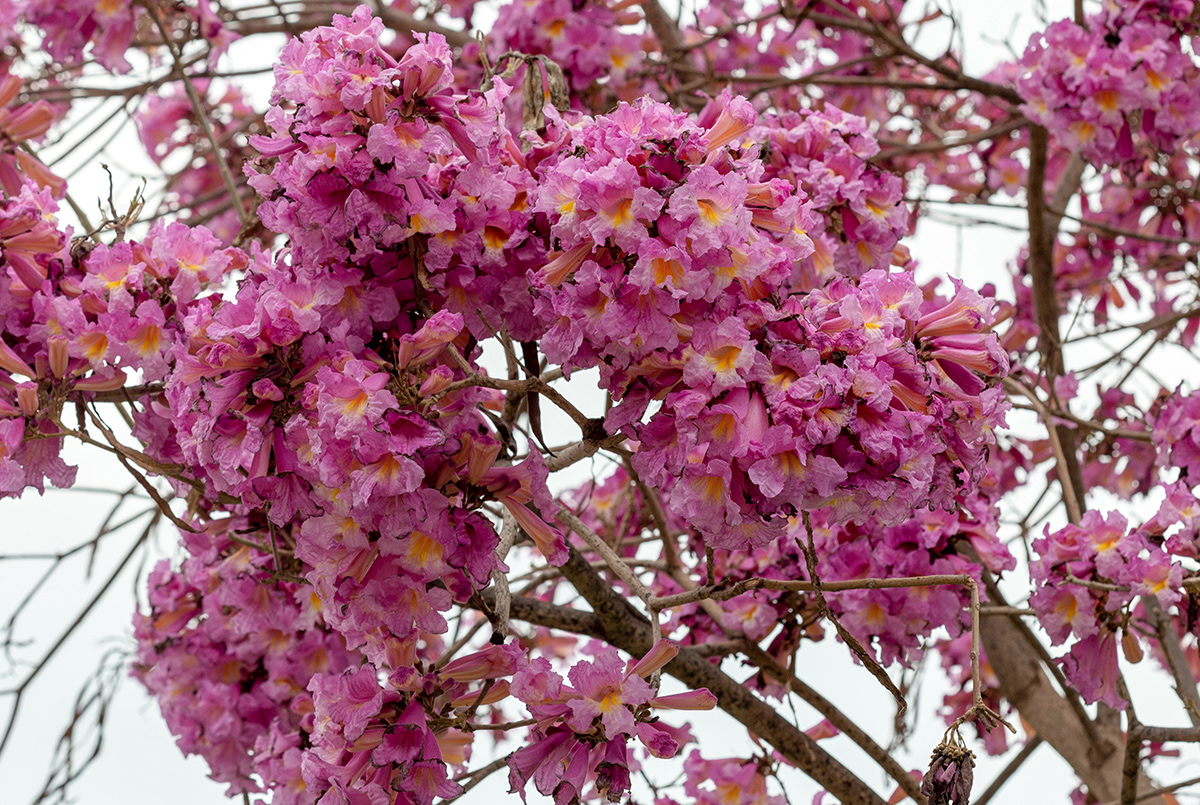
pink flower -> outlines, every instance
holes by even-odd
[[[603,727],[604,736],[610,741],[622,734],[632,734],[635,730],[635,721],[630,707],[648,703],[654,696],[652,689],[639,675],[624,672],[624,664],[614,649],[606,648],[597,655],[594,661],[580,661],[570,668],[569,679],[580,697],[567,702],[572,714],[566,723],[578,733],[592,732],[594,720],[598,717]]]
[[[1098,634],[1100,628],[1094,612],[1096,601],[1086,588],[1075,585],[1065,584],[1060,586],[1039,586],[1032,595],[1031,604],[1038,613],[1040,622],[1055,646],[1062,643],[1073,633],[1078,639]]]
[[[1181,589],[1183,569],[1178,563],[1172,562],[1166,554],[1161,552],[1152,552],[1147,560],[1137,556],[1131,559],[1126,577],[1132,581],[1131,591],[1140,595],[1155,595],[1164,608],[1181,601],[1184,597]]]
[[[547,768],[551,775],[558,769],[558,762],[573,748],[578,744],[572,732],[564,730],[556,730],[516,751],[508,758],[510,793],[518,793],[525,802],[525,788],[530,778],[547,776],[542,770]],[[538,790],[545,794],[552,792],[553,786],[548,790],[539,783]]]
[[[1119,575],[1126,560],[1136,554],[1141,546],[1141,540],[1128,531],[1128,523],[1124,516],[1114,511],[1106,516],[1095,510],[1090,510],[1084,514],[1079,527],[1081,532],[1081,558],[1092,559],[1101,573],[1111,577]]]
[[[385,388],[390,376],[384,372],[373,371],[374,367],[363,361],[348,358],[341,366],[340,370],[325,366],[317,372],[316,380],[319,385],[317,408],[323,421],[332,425],[335,438],[344,439],[352,433],[360,432],[381,418],[383,412],[398,405],[396,398]]]
[[[1115,709],[1124,709],[1128,703],[1116,692],[1119,673],[1116,639],[1112,632],[1104,631],[1098,635],[1091,635],[1075,643],[1068,654],[1060,660],[1066,677],[1076,688],[1088,703],[1102,701]]]
[[[478,652],[453,660],[441,669],[441,677],[462,682],[504,677],[513,675],[524,658],[524,652],[518,643],[512,642],[501,646],[490,646]]]
[[[603,756],[600,762],[595,765],[595,784],[597,792],[605,797],[608,802],[620,802],[629,790],[630,778],[627,756],[627,745],[625,739],[621,737],[604,745]]]
[[[352,741],[361,736],[368,722],[379,714],[382,703],[382,692],[375,669],[367,664],[357,670],[336,676],[326,675],[317,675],[309,682],[308,689],[312,693],[316,712],[316,738],[329,730],[339,730],[347,741]]]

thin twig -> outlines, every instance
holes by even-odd
[[[145,7],[153,19],[172,58],[177,76],[183,84],[197,118],[213,150],[213,156],[220,174],[230,194],[230,199],[241,223],[247,223],[247,212],[240,196],[238,185],[228,164],[222,154],[222,149],[204,103],[183,65],[183,56],[157,6],[152,2],[146,2]]]
[[[0,695],[10,695],[14,697],[10,711],[7,724],[0,742],[0,755],[2,755],[12,735],[21,702],[30,685],[35,680],[66,641],[76,630],[104,596],[156,527],[161,517],[160,512],[156,511],[150,522],[135,541],[113,571],[89,601],[80,609],[75,618],[17,686],[0,692]]]
[[[897,718],[901,718],[907,709],[907,702],[903,694],[896,686],[883,668],[849,632],[828,607],[817,571],[817,562],[811,518],[807,510],[803,510],[802,517],[807,534],[807,546],[801,543],[809,575],[817,601],[820,614],[833,624],[837,633],[868,670],[893,696],[897,703]],[[973,673],[978,673],[974,668],[977,664],[977,651],[973,651]],[[977,643],[973,643],[973,649],[977,648]]]

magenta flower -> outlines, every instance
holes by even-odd
[[[1059,661],[1067,678],[1076,688],[1088,703],[1101,701],[1116,709],[1124,709],[1128,704],[1119,694],[1117,688],[1119,673],[1116,638],[1112,632],[1105,630],[1099,634],[1086,637],[1074,644],[1068,654]]]
[[[654,692],[642,677],[625,671],[625,666],[615,649],[607,648],[599,653],[594,661],[580,661],[570,668],[569,678],[580,698],[573,698],[568,703],[571,714],[566,723],[579,734],[592,732],[594,720],[599,717],[605,738],[612,740],[623,734],[634,734],[636,721],[629,707],[648,703],[654,696]]]
[[[1071,635],[1082,638],[1098,634],[1100,627],[1094,612],[1095,599],[1085,587],[1066,584],[1059,586],[1042,585],[1036,589],[1031,598],[1031,604],[1038,613],[1040,622],[1054,645],[1061,644]]]
[[[609,802],[620,802],[629,790],[630,778],[627,755],[627,744],[623,737],[603,745],[603,757],[595,766],[595,790]]]
[[[1181,589],[1183,574],[1182,566],[1170,560],[1169,556],[1162,552],[1151,552],[1149,558],[1134,557],[1130,561],[1126,577],[1132,580],[1131,588],[1132,592],[1141,595],[1155,595],[1163,607],[1168,607],[1181,601],[1184,597]]]
[[[382,692],[375,669],[367,664],[357,670],[336,676],[328,675],[315,675],[308,685],[316,708],[316,738],[331,730],[339,731],[347,741],[352,741],[362,735],[368,722],[377,716],[382,705]]]
[[[572,732],[565,730],[554,730],[543,737],[516,751],[508,758],[510,793],[518,793],[525,802],[525,788],[529,779],[534,779],[539,791],[547,795],[553,792],[557,777],[563,773],[559,762],[574,748],[579,744]]]

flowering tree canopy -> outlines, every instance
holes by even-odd
[[[231,794],[286,805],[431,805],[456,799],[497,771],[524,801],[690,803],[768,805],[783,802],[780,770],[799,769],[839,803],[969,803],[975,755],[1050,746],[1080,778],[1075,803],[1174,802],[1158,758],[1200,738],[1200,391],[1194,383],[1200,310],[1200,74],[1194,52],[1200,17],[1191,0],[1078,3],[984,76],[964,71],[960,52],[917,49],[917,34],[947,23],[948,12],[903,0],[724,0],[678,15],[655,0],[517,0],[511,3],[0,0],[0,496],[72,485],[68,440],[115,456],[149,503],[147,531],[171,528],[181,548],[147,574],[132,666],[185,753],[200,755]],[[948,725],[927,769],[911,770],[817,690],[804,648],[827,639],[894,696],[900,726],[912,695],[905,669],[939,661],[950,681],[938,709]],[[161,176],[154,195],[111,193],[98,222],[46,158],[98,99],[116,100]],[[917,265],[905,243],[921,219],[951,204],[1020,209],[1028,243],[987,286],[949,277],[950,265]],[[1178,692],[1180,726],[1142,724],[1122,672],[1149,654]],[[753,734],[757,751],[733,758],[695,738],[690,712],[716,709]],[[256,97],[230,51],[251,40],[273,51],[273,89]],[[819,742],[844,733],[873,764],[848,764]],[[17,705],[43,661],[16,688],[0,751],[15,731]],[[822,715],[816,726],[792,716],[798,699]],[[77,771],[71,764],[45,796],[61,796]],[[638,790],[636,773],[674,783]]]

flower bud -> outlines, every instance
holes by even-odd
[[[449,386],[453,381],[453,374],[449,367],[443,366],[437,366],[430,372],[429,376],[422,384],[419,389],[419,394],[423,397],[433,396],[439,393]]]
[[[34,416],[39,408],[38,391],[38,387],[36,383],[28,381],[17,384],[17,401],[21,412],[28,416]]]
[[[1125,630],[1122,635],[1121,644],[1123,653],[1127,661],[1133,664],[1139,663],[1143,658],[1144,654],[1137,638],[1132,632]]]
[[[35,371],[23,360],[0,338],[0,369],[4,369],[10,373],[21,374],[31,378],[36,376]]]
[[[628,673],[646,677],[660,669],[674,659],[679,650],[679,646],[674,642],[667,640],[659,640],[646,654],[629,668]]]
[[[67,338],[62,335],[53,335],[48,339],[49,353],[49,367],[53,376],[57,378],[66,377],[69,359]]]

